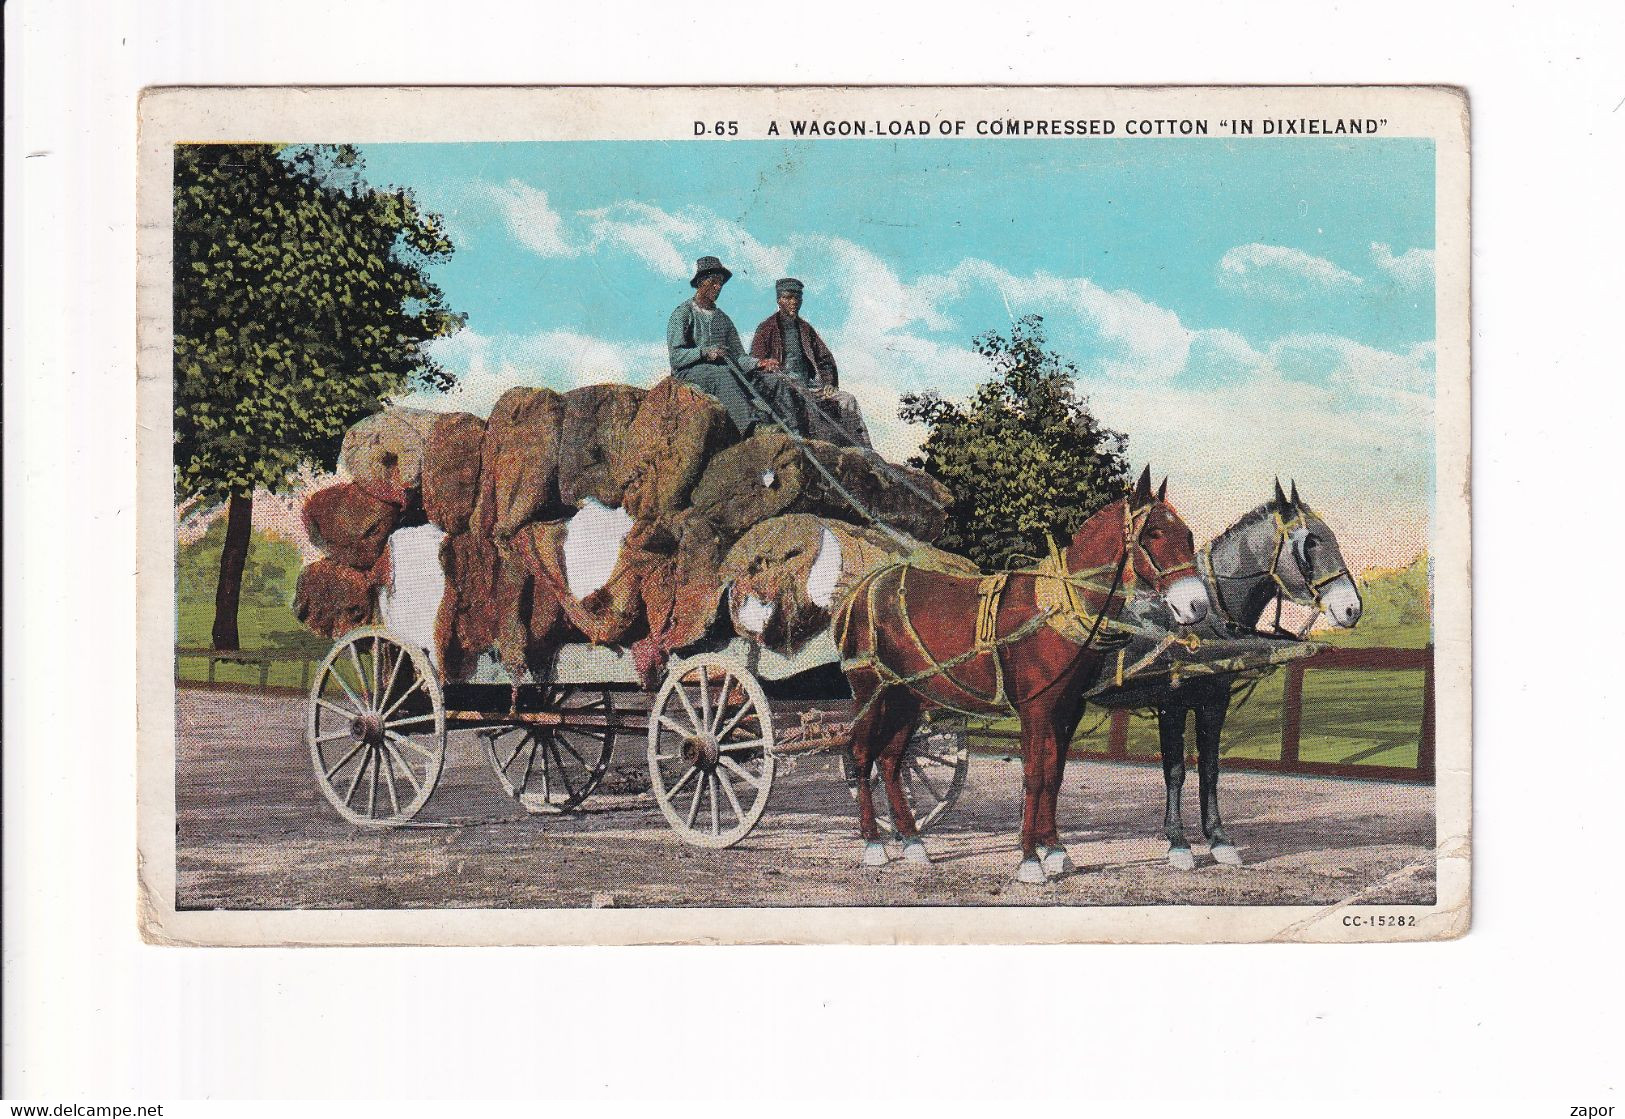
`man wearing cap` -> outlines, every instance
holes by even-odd
[[[755,427],[774,424],[774,418],[754,398],[759,395],[779,418],[799,434],[805,433],[806,426],[803,406],[797,392],[780,373],[781,361],[771,358],[762,360],[745,353],[735,324],[716,304],[722,288],[732,274],[715,256],[699,257],[691,284],[696,294],[675,308],[668,322],[667,340],[672,376],[719,400],[741,433],[748,436]]]
[[[867,448],[871,443],[856,398],[838,388],[838,371],[833,354],[815,329],[800,315],[804,286],[799,279],[787,277],[777,281],[775,288],[779,309],[757,326],[751,348],[751,354],[759,360],[777,362],[788,379],[813,398],[808,404],[812,436],[840,443],[856,443]],[[811,415],[811,408],[817,408],[823,417]]]

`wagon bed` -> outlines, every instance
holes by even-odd
[[[562,646],[548,680],[513,682],[491,653],[482,655],[468,680],[443,680],[428,647],[388,626],[367,626],[340,637],[321,665],[311,688],[306,736],[318,785],[340,816],[363,828],[389,828],[408,824],[424,809],[440,777],[451,733],[472,732],[503,791],[531,813],[564,814],[581,806],[602,783],[619,742],[642,738],[651,791],[664,817],[685,843],[714,848],[733,846],[751,832],[766,810],[781,757],[845,746],[853,715],[833,642],[827,630],[787,656],[740,637],[722,640],[670,662],[662,686],[651,696],[643,692],[629,651],[581,643]],[[939,820],[962,791],[969,763],[964,724],[941,719],[921,725],[905,767],[905,786],[922,827]],[[849,788],[856,794],[856,773],[846,766]]]

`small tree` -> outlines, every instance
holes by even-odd
[[[1369,571],[1361,578],[1362,614],[1356,630],[1335,635],[1340,638],[1351,638],[1350,643],[1407,647],[1425,645],[1431,638],[1432,601],[1430,556],[1424,551],[1407,566],[1395,569]]]
[[[425,344],[459,330],[465,318],[450,311],[427,269],[454,251],[438,216],[421,211],[409,191],[368,186],[357,150],[350,146],[292,148],[224,144],[178,146],[175,151],[174,234],[174,355],[175,473],[177,496],[229,503],[220,561],[212,644],[221,650],[238,648],[237,611],[249,543],[253,493],[257,487],[279,490],[304,463],[333,464],[346,429],[413,383],[448,387],[453,379],[427,355]]]
[[[954,495],[941,545],[991,570],[1046,553],[1048,534],[1071,535],[1090,514],[1121,495],[1127,483],[1126,436],[1102,427],[1075,388],[1077,365],[1046,349],[1041,315],[1028,315],[1013,324],[1008,337],[992,331],[974,338],[975,349],[991,362],[994,375],[963,404],[945,400],[935,390],[903,396],[899,414],[906,422],[926,424],[929,432],[914,463],[945,484]]]

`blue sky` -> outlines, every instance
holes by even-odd
[[[1084,390],[1105,422],[1129,434],[1131,458],[1167,472],[1193,525],[1214,531],[1264,496],[1274,472],[1292,478],[1327,517],[1387,526],[1373,536],[1331,523],[1372,562],[1401,562],[1423,542],[1432,489],[1434,146],[1421,140],[1116,140],[605,142],[363,146],[370,181],[409,186],[425,206],[444,215],[459,249],[436,276],[470,326],[439,353],[465,383],[446,398],[413,402],[482,412],[511,383],[651,382],[664,373],[662,339],[668,313],[686,295],[694,257],[714,252],[736,271],[721,300],[745,335],[773,308],[772,281],[792,273],[807,283],[806,315],[828,339],[883,448],[895,458],[911,449],[922,433],[894,420],[899,393],[929,386],[960,397],[986,375],[969,339],[1027,312],[1044,313],[1051,343],[1080,365]]]

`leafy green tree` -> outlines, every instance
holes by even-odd
[[[1403,568],[1367,571],[1361,579],[1362,615],[1355,629],[1348,631],[1325,629],[1315,635],[1346,645],[1367,646],[1419,647],[1431,641],[1431,558],[1425,551]]]
[[[409,191],[368,186],[358,151],[349,146],[179,145],[175,151],[174,236],[175,481],[178,495],[229,504],[215,599],[214,647],[238,648],[236,620],[256,487],[280,490],[303,464],[332,465],[346,430],[388,398],[416,384],[447,388],[453,380],[426,352],[426,343],[458,331],[466,319],[449,309],[428,268],[454,251],[439,216],[422,211]]]
[[[1077,365],[1046,348],[1042,316],[1029,314],[1013,324],[1008,337],[992,331],[974,338],[975,348],[992,364],[993,374],[964,404],[946,400],[933,390],[903,396],[899,416],[907,422],[925,424],[929,433],[913,463],[941,481],[954,494],[941,546],[970,558],[988,570],[1046,554],[1048,534],[1071,535],[1089,515],[1122,494],[1127,483],[1126,436],[1102,427],[1076,390]]]
[[[287,607],[291,600],[302,565],[298,547],[290,540],[254,531],[242,576],[240,604],[246,607]],[[216,519],[201,537],[177,550],[177,600],[183,603],[204,603],[213,596],[218,583],[219,561],[227,528],[226,519]]]

